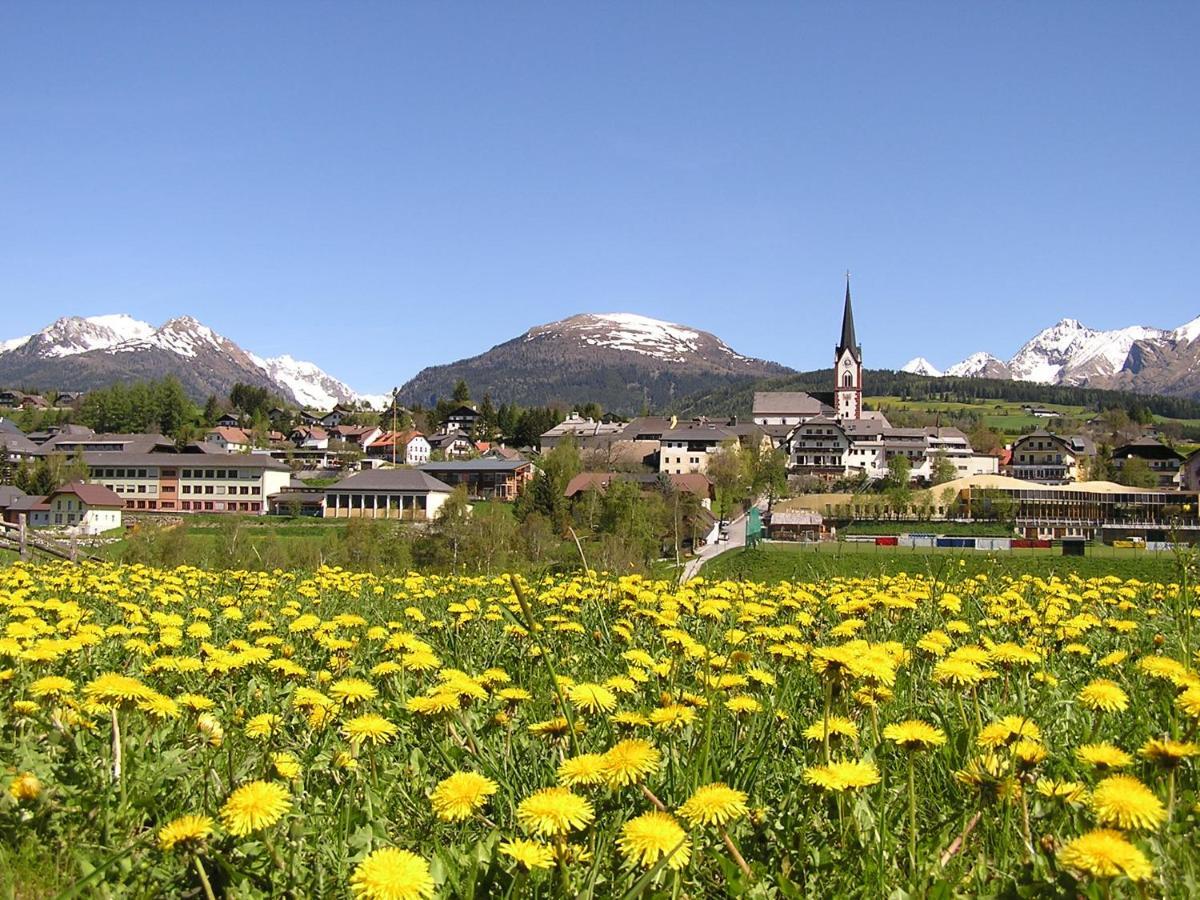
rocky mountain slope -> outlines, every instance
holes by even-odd
[[[666,409],[679,397],[735,381],[786,374],[791,371],[780,364],[742,356],[710,332],[629,313],[580,314],[532,329],[475,357],[425,369],[400,388],[401,402],[429,404],[435,398],[449,396],[457,380],[465,380],[476,398],[488,393],[496,400],[528,405],[553,403],[576,404],[594,401],[615,412],[638,413],[643,407]]]
[[[1172,331],[1138,325],[1106,331],[1093,329],[1074,319],[1067,318],[1040,332],[1023,345],[1011,359],[1004,361],[987,353],[976,353],[945,370],[944,375],[962,377],[1009,378],[1016,380],[1183,396],[1200,396],[1200,317]],[[917,373],[933,375],[936,370],[930,365],[931,371]],[[927,361],[920,357],[908,365]]]
[[[284,356],[268,359],[258,357],[189,316],[174,318],[157,327],[122,314],[90,317],[64,317],[32,335],[0,341],[0,386],[37,389],[86,390],[124,381],[176,376],[192,398],[201,401],[211,394],[224,397],[237,381],[270,389],[289,401],[326,410],[338,402],[351,403],[365,398],[312,364]]]

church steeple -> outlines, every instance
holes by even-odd
[[[848,272],[840,343],[835,349],[834,368],[834,407],[836,419],[856,419],[862,416],[862,351],[856,340]]]
[[[835,350],[835,358],[840,358],[845,350],[849,350],[856,362],[861,363],[862,359],[861,347],[857,344],[855,331],[851,299],[849,271],[847,272],[846,281],[846,290],[840,343]]]

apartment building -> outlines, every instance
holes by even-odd
[[[171,512],[203,512],[265,514],[267,510],[266,498],[289,484],[291,476],[290,466],[262,454],[137,453],[85,452],[84,457],[92,480],[112,490],[125,501],[126,511]]]

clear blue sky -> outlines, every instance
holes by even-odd
[[[24,334],[61,315],[124,312],[155,322],[190,313],[257,353],[309,358],[361,390],[385,390],[428,365],[479,352],[534,325],[584,311],[633,311],[711,329],[738,350],[801,368],[828,365],[837,333],[844,269],[852,269],[859,334],[869,366],[897,366],[919,353],[944,366],[980,348],[1007,357],[1026,337],[1066,315],[1100,328],[1139,323],[1173,327],[1200,314],[1200,53],[1200,3],[1173,3],[775,3],[8,3],[0,16],[0,338]]]

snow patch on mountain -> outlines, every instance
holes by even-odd
[[[933,364],[923,357],[916,357],[903,365],[900,371],[907,373],[931,377],[939,377],[942,373]]]
[[[1169,336],[1174,340],[1181,343],[1194,341],[1200,335],[1200,316],[1173,330]]]
[[[327,410],[338,404],[354,404],[362,398],[344,383],[329,375],[314,363],[298,360],[287,354],[271,358],[263,359],[251,354],[251,359],[263,369],[272,380],[288,388],[300,404],[320,410]]]
[[[1004,362],[991,354],[984,352],[975,352],[962,361],[951,366],[945,371],[945,375],[953,377],[981,377],[988,369],[997,366],[1008,368]]]

